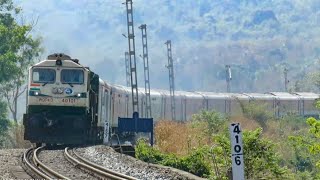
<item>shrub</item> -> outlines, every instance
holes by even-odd
[[[144,140],[138,140],[135,150],[136,157],[141,160],[146,162],[153,163],[157,163],[165,159],[166,158],[165,155],[160,152],[160,151],[153,148],[147,145]]]
[[[136,148],[136,156],[137,158],[146,162],[154,163],[172,167],[186,171],[202,177],[207,177],[210,175],[211,169],[210,163],[206,160],[205,155],[208,151],[207,152],[208,148],[197,149],[191,152],[190,155],[179,157],[173,154],[165,154],[154,148],[149,146],[143,141],[138,141]]]
[[[261,127],[253,131],[244,131],[243,137],[245,172],[246,179],[281,179],[290,178],[290,174],[285,167],[281,167],[281,159],[276,152],[275,148],[275,144],[265,138],[261,138],[262,131]],[[217,143],[216,149],[219,148],[225,151],[228,156],[231,152],[230,151],[230,142],[228,132],[218,135],[214,137],[216,145]],[[228,163],[224,165],[231,168],[231,161],[229,157],[226,158],[227,161],[221,161],[220,168],[224,167],[223,163]],[[221,153],[217,153],[217,151],[213,151],[217,157],[221,156]],[[220,171],[223,172],[223,170]]]
[[[208,111],[202,110],[201,112],[192,116],[192,122],[193,122],[195,126],[200,123],[204,123],[206,131],[205,129],[205,131],[207,134],[211,136],[212,135],[219,132],[220,131],[224,129],[220,127],[225,127],[226,122],[228,122],[228,119],[222,115],[222,114],[215,111]]]
[[[13,148],[28,148],[32,145],[30,141],[24,140],[24,127],[21,121],[16,124],[15,124],[10,128],[10,132],[9,134],[11,139],[12,139],[11,143]]]

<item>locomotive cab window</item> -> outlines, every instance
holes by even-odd
[[[63,69],[61,72],[61,83],[65,83],[78,84],[83,84],[84,80],[84,74],[83,70],[73,69]]]
[[[34,69],[32,75],[32,79],[34,83],[54,83],[55,81],[55,79],[56,75],[55,70],[51,69]]]

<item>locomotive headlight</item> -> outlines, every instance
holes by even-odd
[[[62,66],[62,62],[61,59],[57,59],[59,60],[56,60],[56,65],[58,66]]]
[[[78,93],[77,96],[78,97],[80,98],[82,95],[81,93]]]
[[[37,92],[36,90],[34,93],[35,96],[38,96],[39,94],[38,90]]]

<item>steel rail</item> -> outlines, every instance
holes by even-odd
[[[73,148],[73,152],[77,158],[78,158],[85,163],[90,165],[102,171],[105,171],[106,172],[114,175],[117,176],[130,180],[136,180],[138,179],[124,174],[123,174],[113,171],[104,167],[89,161],[78,155],[74,150]]]
[[[80,161],[73,157],[68,153],[69,148],[65,148],[65,154],[67,158],[75,164],[80,166],[88,170],[106,178],[112,179],[115,180],[128,180],[126,179],[133,180],[137,180],[137,178],[132,177],[119,173],[112,171],[101,166],[88,161],[81,157],[76,153],[73,150],[73,152],[78,159],[80,159]],[[80,162],[81,161],[83,162]]]
[[[32,150],[35,148],[30,148],[24,152],[23,157],[23,161],[29,169],[30,169],[35,173],[42,178],[47,179],[51,179],[51,178],[38,169],[33,165],[32,164],[29,160],[30,157],[32,153]]]
[[[63,179],[70,180],[70,178],[68,178],[62,175],[51,169],[45,165],[38,159],[37,155],[39,150],[43,149],[46,146],[41,146],[43,147],[40,147],[34,150],[33,154],[33,158],[34,164],[35,164],[45,171],[49,174],[54,176],[54,179]],[[48,178],[51,179],[53,178]]]

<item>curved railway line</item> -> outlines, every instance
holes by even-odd
[[[35,148],[29,148],[28,150],[24,152],[23,157],[23,161],[26,166],[31,172],[31,176],[36,176],[36,178],[53,179],[70,179],[56,172],[47,166],[45,165],[39,160],[38,155],[39,154],[41,150],[45,148],[45,146],[41,146],[43,147]]]
[[[69,168],[77,168],[82,170],[94,177],[101,179],[124,180],[128,179],[129,180],[136,180],[136,178],[132,177],[113,171],[101,166],[91,162],[82,157],[76,153],[75,149],[66,147],[64,150],[64,155],[65,159],[71,163]],[[50,167],[46,166],[43,162],[40,161],[38,156],[42,150],[47,148],[43,146],[38,148],[30,148],[24,152],[22,157],[22,161],[25,166],[26,170],[30,176],[34,178],[47,179],[71,179],[64,175],[63,175],[54,170]]]
[[[78,166],[82,169],[83,169],[89,173],[93,173],[97,175],[101,178],[105,179],[120,180],[136,180],[136,178],[119,173],[106,168],[91,162],[82,157],[76,153],[74,149],[72,149],[72,150],[67,147],[66,149],[65,147],[65,155],[68,160],[76,166]],[[71,153],[74,155],[73,157],[71,154]]]

